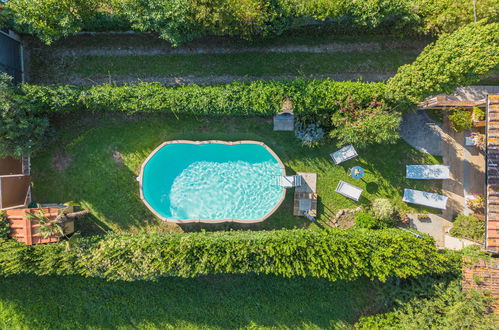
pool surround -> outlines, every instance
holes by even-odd
[[[162,220],[173,223],[222,223],[226,222],[245,223],[256,223],[264,221],[272,215],[280,206],[284,200],[287,191],[283,188],[281,197],[277,204],[263,217],[258,219],[218,219],[214,220],[206,219],[174,219],[165,217],[158,213],[147,201],[144,196],[143,189],[143,180],[145,167],[149,160],[163,147],[170,144],[191,144],[195,145],[210,144],[238,145],[243,144],[250,144],[259,145],[265,148],[277,161],[282,171],[282,175],[285,176],[286,174],[284,165],[280,159],[274,151],[262,142],[250,140],[232,141],[210,140],[201,141],[183,140],[171,140],[163,143],[153,150],[141,165],[140,174],[137,180],[139,183],[140,198],[142,201],[152,213]]]

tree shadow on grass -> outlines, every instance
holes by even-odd
[[[305,326],[325,328],[351,324],[359,317],[363,310],[372,309],[372,297],[376,295],[376,288],[372,282],[365,279],[347,282],[343,281],[332,282],[311,278],[296,278],[288,279],[272,276],[240,275],[217,275],[189,279],[170,277],[156,281],[108,282],[98,279],[69,276],[19,276],[3,279],[0,283],[0,305],[3,301],[10,309],[3,312],[10,316],[1,323],[15,328],[21,323],[28,328],[54,327],[67,328],[111,328],[124,327],[172,328],[213,327],[221,328],[258,327],[275,327],[298,328]]]

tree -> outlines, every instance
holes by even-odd
[[[443,93],[451,94],[458,87],[478,82],[481,78],[499,65],[499,24],[481,21],[466,26],[451,34],[443,35],[434,44],[428,45],[413,63],[399,68],[397,75],[390,79],[387,84],[387,97],[397,104],[414,105],[427,97]]]
[[[356,105],[351,98],[332,115],[332,122],[335,128],[330,132],[330,136],[337,139],[339,145],[353,144],[359,147],[363,147],[375,143],[394,143],[399,137],[398,129],[401,119],[400,113],[386,110],[383,103],[374,99],[371,102],[368,106]]]
[[[9,0],[6,5],[7,12],[13,19],[16,28],[23,32],[36,34],[41,40],[47,44],[51,44],[54,40],[79,32],[85,22],[89,20],[96,12],[102,0]]]
[[[49,126],[48,118],[41,116],[29,111],[26,106],[25,100],[18,94],[16,88],[12,85],[11,78],[5,74],[0,74],[0,157],[12,156],[17,157],[28,155],[38,150],[43,144],[46,139]]]

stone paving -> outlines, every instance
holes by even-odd
[[[440,156],[442,155],[442,138],[445,134],[442,129],[440,124],[430,119],[426,112],[421,110],[419,110],[414,112],[404,113],[400,129],[400,133],[403,139],[412,146],[422,152],[425,152],[433,155]]]

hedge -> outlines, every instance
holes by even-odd
[[[361,105],[367,105],[375,98],[382,98],[386,85],[382,83],[350,82],[337,82],[329,80],[310,80],[298,79],[290,81],[272,81],[236,82],[224,85],[208,86],[189,85],[180,87],[169,87],[155,83],[126,84],[121,86],[111,84],[95,85],[87,89],[64,85],[57,86],[21,85],[21,92],[34,111],[42,113],[62,113],[76,111],[97,111],[120,112],[131,114],[142,112],[151,113],[161,113],[213,115],[271,115],[279,112],[283,101],[288,98],[293,102],[295,112],[299,114],[319,114],[325,112],[330,114],[340,108],[339,102],[345,102],[351,98]]]
[[[74,34],[84,29],[100,30],[119,30],[131,28],[137,31],[154,32],[175,45],[203,36],[210,35],[239,36],[245,38],[263,37],[271,35],[278,35],[287,30],[309,24],[314,24],[324,28],[326,21],[328,27],[350,33],[369,31],[406,34],[451,32],[473,20],[473,1],[437,0],[369,0],[343,1],[309,0],[223,0],[201,1],[174,0],[11,0],[6,3],[2,16],[21,32],[32,33],[48,44],[62,37]],[[497,0],[479,0],[476,4],[478,18],[494,20],[498,19]]]
[[[411,104],[415,104],[427,97],[443,93],[451,95],[457,87],[470,85],[479,82],[483,76],[499,67],[499,23],[488,23],[484,20],[463,27],[451,34],[442,36],[433,44],[426,47],[413,63],[401,66],[395,76],[387,81],[387,95],[396,102]]]
[[[57,275],[76,275],[103,278],[109,280],[150,280],[165,276],[193,277],[206,274],[242,274],[246,273],[271,274],[286,277],[306,276],[336,280],[352,280],[362,277],[384,281],[390,277],[406,278],[427,274],[445,273],[449,268],[451,258],[437,251],[431,238],[427,236],[419,238],[405,231],[392,229],[374,231],[364,230],[327,230],[315,231],[295,229],[296,230],[212,232],[171,234],[150,233],[134,234],[114,234],[74,239],[56,244],[28,246],[12,240],[0,242],[0,276],[8,276],[18,274]]]

